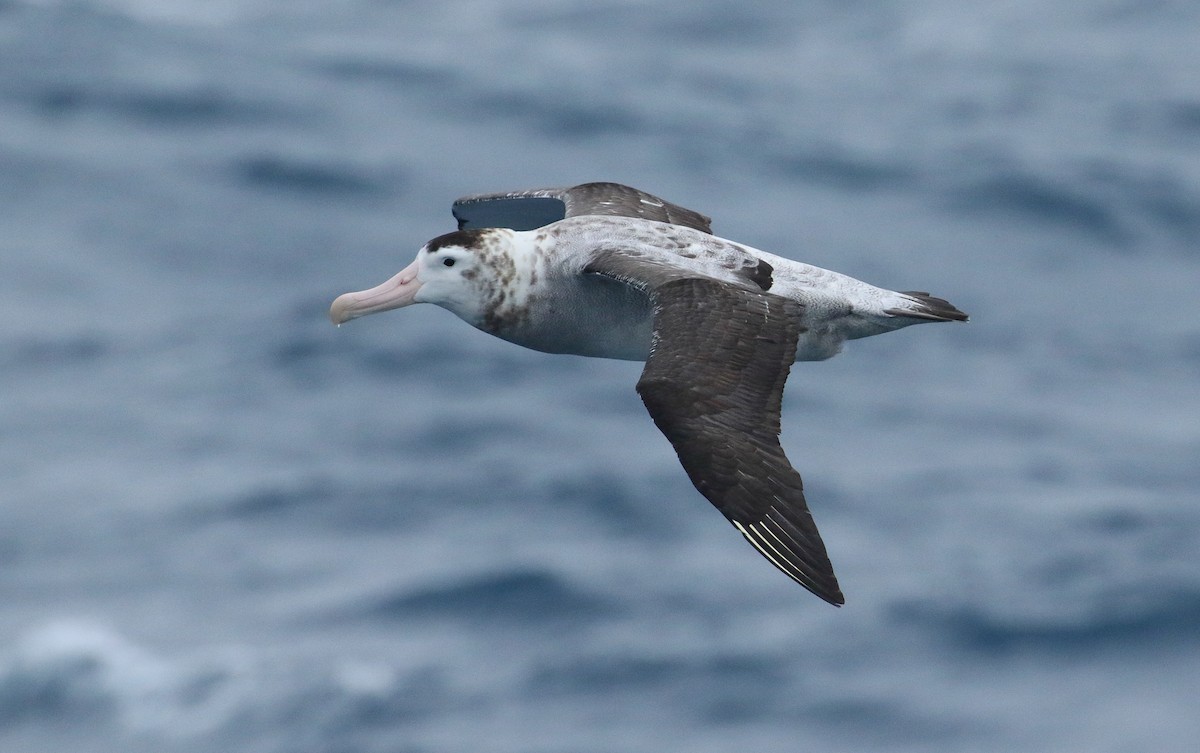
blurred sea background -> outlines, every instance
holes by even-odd
[[[127,751],[314,753],[757,751],[1196,751],[1200,724],[1200,4],[1180,0],[924,1],[625,1],[0,0],[0,749],[25,753]],[[332,328],[325,313],[335,294],[376,284],[408,264],[423,241],[454,228],[448,206],[460,194],[620,180],[713,216],[717,234],[895,289],[931,290],[973,315],[969,325],[924,326],[853,343],[836,360],[795,366],[785,400],[783,443],[802,474],[848,601],[834,610],[771,569],[691,486],[633,390],[640,365],[537,354],[488,337],[429,305]]]

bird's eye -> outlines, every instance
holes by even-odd
[[[447,257],[443,259],[443,266],[450,267],[454,266],[456,260],[452,257]]]

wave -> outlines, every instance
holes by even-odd
[[[9,344],[7,351],[0,359],[0,365],[18,370],[28,369],[32,371],[49,368],[59,369],[71,366],[92,366],[110,356],[116,351],[115,344],[107,337],[89,333],[37,338],[23,338]]]
[[[131,727],[178,726],[187,718],[196,725],[217,702],[218,688],[229,678],[226,671],[216,666],[176,664],[164,661],[105,627],[84,622],[55,622],[30,632],[17,641],[0,664],[0,726],[10,726],[38,720],[87,726],[99,722],[126,724]]]
[[[497,622],[509,624],[550,621],[555,622],[588,621],[621,614],[620,606],[603,595],[595,593],[543,569],[516,569],[502,573],[465,576],[445,583],[404,590],[398,593],[379,598],[363,610],[366,616],[385,619],[439,618],[482,624]]]
[[[952,206],[962,212],[1015,215],[1084,232],[1116,244],[1124,244],[1128,239],[1128,233],[1111,205],[1100,198],[1083,192],[1077,183],[1047,179],[1035,175],[1012,172],[1003,172],[956,189],[951,198]]]
[[[582,694],[607,693],[667,685],[675,685],[712,687],[718,685],[758,686],[764,696],[772,692],[765,689],[788,683],[788,665],[771,657],[746,654],[715,654],[704,652],[688,655],[673,652],[653,655],[626,652],[614,655],[572,656],[569,662],[544,664],[532,672],[526,681],[526,690],[534,695],[558,696],[564,693]]]
[[[0,658],[0,740],[19,740],[39,743],[38,750],[68,749],[80,751],[237,750],[283,751],[354,748],[355,740],[378,740],[382,729],[400,729],[454,709],[457,704],[439,673],[427,665],[408,666],[348,659],[271,659],[265,654],[229,649],[201,658],[166,657],[153,654],[107,627],[87,622],[56,622],[31,630]]]
[[[452,70],[425,63],[401,60],[353,58],[348,56],[325,60],[312,65],[317,71],[347,82],[358,82],[379,83],[407,91],[418,88],[440,89],[453,84],[458,80],[458,74]]]
[[[893,616],[902,623],[917,624],[946,636],[955,645],[966,650],[985,654],[1008,653],[1070,654],[1122,646],[1146,645],[1160,649],[1169,644],[1200,644],[1200,590],[1165,588],[1155,592],[1101,599],[1083,614],[1050,616],[999,611],[976,605],[965,605],[947,609],[909,602],[894,609]]]
[[[347,164],[319,162],[276,154],[264,154],[242,158],[232,163],[231,170],[240,181],[250,186],[304,194],[319,194],[329,196],[388,198],[399,192],[402,182],[398,175],[377,176],[368,171]]]
[[[1158,236],[1177,241],[1193,241],[1200,237],[1200,197],[1172,173],[1143,173],[1138,167],[1110,162],[1034,170],[1010,164],[1004,159],[979,175],[951,179],[939,189],[949,207],[959,213],[1015,218],[1080,234],[1114,248],[1130,249]]]
[[[44,114],[53,117],[66,117],[95,112],[150,124],[173,126],[243,125],[282,123],[296,116],[287,108],[239,99],[219,90],[159,90],[132,88],[120,89],[57,83],[27,91],[21,98]]]
[[[809,183],[855,192],[881,190],[906,190],[914,187],[921,174],[912,166],[896,161],[869,158],[863,155],[854,154],[843,148],[835,145],[828,145],[820,148],[811,148],[767,157],[767,166],[784,177],[794,178]]]

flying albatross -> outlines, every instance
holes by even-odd
[[[837,606],[845,602],[803,492],[801,479],[779,443],[782,392],[793,361],[826,359],[839,352],[844,342],[925,322],[966,321],[968,316],[944,300],[922,292],[894,292],[830,271],[784,258],[712,235],[708,217],[628,186],[612,183],[590,183],[564,189],[541,189],[467,196],[453,203],[459,229],[428,241],[410,265],[378,287],[337,297],[329,312],[334,324],[420,302],[436,303],[479,329],[522,346],[546,352],[646,361],[636,388],[657,427],[669,439],[692,483],[769,562],[820,598]]]

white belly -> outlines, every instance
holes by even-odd
[[[597,276],[578,277],[576,283],[549,288],[563,293],[527,301],[528,316],[519,318],[501,331],[490,331],[490,333],[521,346],[545,352],[638,361],[648,359],[652,335],[652,311],[648,297],[644,293],[621,283]]]
[[[587,275],[546,288],[557,293],[522,302],[528,313],[523,316],[509,316],[507,326],[497,332],[480,326],[485,331],[519,345],[544,352],[638,361],[648,359],[652,337],[652,308],[647,295],[636,289],[604,277]],[[825,360],[839,353],[846,340],[877,334],[911,322],[873,314],[875,304],[856,307],[844,297],[788,284],[778,286],[778,292],[805,304],[804,324],[806,328],[798,339],[796,361]],[[850,278],[843,278],[872,293],[893,294]]]

